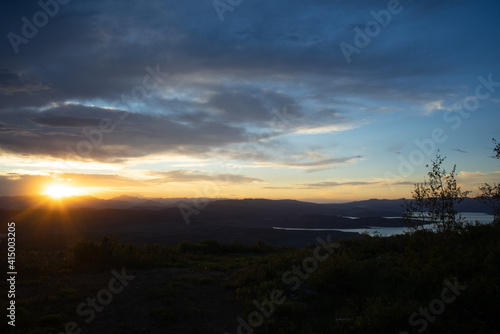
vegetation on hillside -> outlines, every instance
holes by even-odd
[[[382,333],[406,331],[412,333],[427,332],[438,333],[456,332],[493,333],[500,330],[497,319],[500,309],[500,221],[487,225],[466,224],[461,230],[452,233],[421,230],[411,233],[389,237],[364,235],[360,238],[348,239],[318,250],[318,243],[302,249],[275,247],[260,243],[252,245],[224,245],[212,240],[196,243],[186,242],[176,245],[147,244],[142,246],[121,243],[106,236],[100,242],[81,241],[72,245],[68,250],[41,253],[34,251],[20,252],[18,286],[16,331],[3,324],[5,330],[13,333],[59,333],[68,321],[82,322],[75,313],[76,306],[104,286],[106,282],[94,282],[80,289],[74,285],[85,275],[109,276],[110,269],[127,268],[136,274],[157,268],[183,268],[193,275],[188,279],[176,275],[164,288],[154,290],[148,294],[149,315],[161,326],[169,326],[182,318],[184,312],[193,313],[191,309],[176,310],[175,305],[167,303],[186,299],[189,290],[197,287],[211,289],[210,284],[224,288],[230,297],[225,303],[235,302],[242,306],[239,317],[233,319],[234,332],[249,330],[259,333]],[[421,308],[428,308],[432,301],[440,297],[447,283],[465,287],[452,303],[445,304],[445,309],[437,315],[430,314],[430,322],[420,313]],[[115,333],[133,333],[124,329],[129,325],[125,315]],[[132,291],[123,297],[121,303],[126,303]],[[202,310],[210,305],[198,304],[198,308]],[[282,303],[268,304],[274,298]],[[314,262],[315,255],[323,260]]]

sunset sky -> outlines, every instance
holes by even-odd
[[[320,202],[332,202],[363,199],[409,197],[414,182],[422,182],[428,161],[439,151],[446,157],[447,170],[457,163],[458,179],[465,189],[473,190],[482,182],[496,182],[500,176],[500,161],[491,158],[494,138],[500,139],[500,1],[481,1],[409,1],[260,0],[106,1],[29,0],[25,1],[3,1],[0,7],[0,196],[44,194],[51,185],[65,186],[74,194],[108,198],[121,195],[160,197],[288,198]]]

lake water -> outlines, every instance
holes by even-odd
[[[319,228],[295,228],[277,227],[273,227],[273,229],[277,229],[295,231],[334,231],[353,232],[362,233],[366,232],[370,234],[374,233],[378,233],[384,236],[388,236],[397,234],[401,234],[406,231],[410,230],[406,227],[378,227],[374,226],[369,228],[337,229]],[[462,217],[466,220],[472,222],[478,221],[482,224],[487,224],[493,222],[493,216],[485,213],[467,212],[461,212]],[[390,219],[399,219],[402,217],[383,217]],[[360,217],[345,217],[352,219],[357,219]]]

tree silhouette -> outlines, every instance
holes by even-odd
[[[463,226],[463,220],[460,215],[457,217],[456,205],[463,201],[467,196],[470,191],[462,191],[456,181],[456,165],[454,165],[451,172],[448,174],[442,165],[446,157],[442,157],[438,154],[434,160],[430,160],[432,165],[428,174],[428,180],[424,179],[424,183],[415,184],[415,188],[412,192],[413,201],[404,201],[403,208],[403,217],[409,227],[416,230],[423,227],[428,221],[432,222],[438,231],[449,233],[457,230]]]
[[[495,145],[495,146],[493,150],[494,151],[494,155],[492,157],[496,159],[500,159],[500,143],[494,138],[493,137],[493,141]]]
[[[482,192],[475,198],[485,204],[493,210],[494,222],[496,220],[500,212],[500,185],[495,183],[492,185],[486,183],[478,188]]]
[[[475,198],[485,204],[493,210],[494,222],[500,213],[500,184],[495,183],[492,185],[486,183],[478,188],[481,193]],[[493,149],[494,154],[491,158],[500,159],[500,144],[494,137],[493,139],[492,139],[495,145]]]

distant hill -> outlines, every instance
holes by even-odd
[[[186,201],[186,198],[153,198],[137,197],[124,195],[109,199],[101,199],[90,196],[76,196],[66,197],[60,200],[51,197],[47,195],[32,195],[30,196],[6,196],[0,197],[0,209],[16,209],[43,208],[47,206],[54,205],[59,203],[65,207],[70,208],[114,209],[144,209],[159,210],[175,206],[181,201]]]
[[[365,229],[370,226],[391,227],[400,227],[405,226],[401,219],[389,219],[383,217],[400,217],[402,200],[371,200],[337,204],[322,204],[290,200],[246,199],[238,200],[214,200],[189,217],[190,221],[186,222],[177,204],[193,205],[193,199],[157,199],[123,196],[106,200],[88,196],[72,197],[59,201],[46,196],[18,196],[14,197],[0,197],[0,218],[4,221],[15,221],[18,230],[26,245],[60,245],[82,237],[92,238],[104,235],[113,235],[125,241],[141,243],[149,242],[168,243],[178,243],[186,240],[195,241],[213,239],[228,243],[234,242],[249,243],[263,241],[278,245],[287,245],[299,247],[312,243],[319,236],[326,237],[330,235],[335,239],[359,235],[354,232],[331,231],[334,229],[348,229],[352,228]],[[462,210],[472,212],[489,212],[480,203],[471,199],[463,202]],[[275,227],[287,228],[310,229],[310,231],[275,229]]]
[[[74,196],[65,198],[60,201],[49,196],[45,195],[36,195],[30,196],[0,197],[0,209],[18,209],[39,208],[41,209],[56,205],[62,205],[68,208],[85,208],[102,209],[107,208],[124,209],[128,208],[132,205],[125,201],[110,199],[112,200],[104,200],[89,196]]]
[[[380,217],[401,216],[403,199],[392,200],[374,199],[344,203],[322,204],[292,200],[247,199],[235,200],[222,199],[212,200],[199,213],[195,218],[205,220],[222,219],[226,220],[233,219],[266,217],[267,218],[279,218],[304,215],[333,215],[363,217]],[[124,195],[107,200],[89,196],[79,196],[67,197],[60,201],[45,195],[0,197],[0,209],[15,209],[42,208],[60,203],[66,207],[71,208],[116,209],[159,210],[176,207],[181,203],[194,207],[195,199],[183,198],[152,198],[128,196]],[[491,213],[491,209],[476,200],[468,198],[459,205],[458,211],[467,212],[478,212]]]

